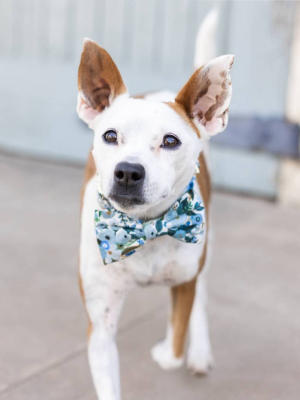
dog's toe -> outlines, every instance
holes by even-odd
[[[209,370],[213,368],[214,362],[211,352],[195,351],[190,350],[188,354],[187,362],[187,366],[188,368],[193,374],[198,375],[206,375],[209,371]]]

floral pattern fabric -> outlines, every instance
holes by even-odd
[[[147,240],[151,240],[157,237],[168,235],[178,240],[188,243],[201,243],[203,238],[205,222],[205,210],[202,200],[194,190],[195,175],[194,175],[185,192],[162,217],[144,222],[130,217],[125,213],[117,211],[101,193],[99,193],[99,210],[95,210],[95,227],[97,240],[104,264],[107,264],[118,261],[133,254],[139,248],[144,245]]]

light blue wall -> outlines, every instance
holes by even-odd
[[[178,90],[192,73],[196,32],[206,14],[214,5],[219,4],[221,8],[219,31],[219,53],[235,53],[236,59],[233,71],[233,81],[234,93],[230,115],[284,116],[286,85],[289,64],[290,45],[293,28],[293,19],[296,1],[209,1],[183,0],[1,0],[0,6],[0,148],[44,157],[83,161],[93,138],[90,132],[77,118],[75,111],[76,101],[76,77],[83,37],[87,36],[98,40],[114,57],[132,94],[155,90],[168,89]]]
[[[236,62],[232,74],[234,86],[234,94],[230,112],[237,115],[248,116],[255,115],[265,117],[283,117],[285,113],[285,107],[291,47],[295,13],[297,1],[231,1],[228,5],[227,13],[225,41],[219,50],[235,54]]]

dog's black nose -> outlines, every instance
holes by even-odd
[[[126,188],[133,188],[138,186],[142,184],[144,180],[145,176],[145,171],[144,167],[140,164],[134,164],[126,162],[120,162],[116,167],[114,173],[114,179],[117,184]]]

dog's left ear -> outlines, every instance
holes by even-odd
[[[200,129],[200,133],[206,133],[208,137],[215,135],[226,128],[228,121],[228,109],[232,95],[232,90],[230,72],[234,59],[234,55],[226,55],[217,58],[206,64],[196,71],[189,80],[176,97],[175,101],[183,105],[186,111]]]
[[[78,74],[78,96],[77,111],[80,118],[88,124],[92,122],[96,116],[112,103],[115,98],[121,94],[126,93],[127,91],[118,68],[108,53],[95,42],[85,38]]]

